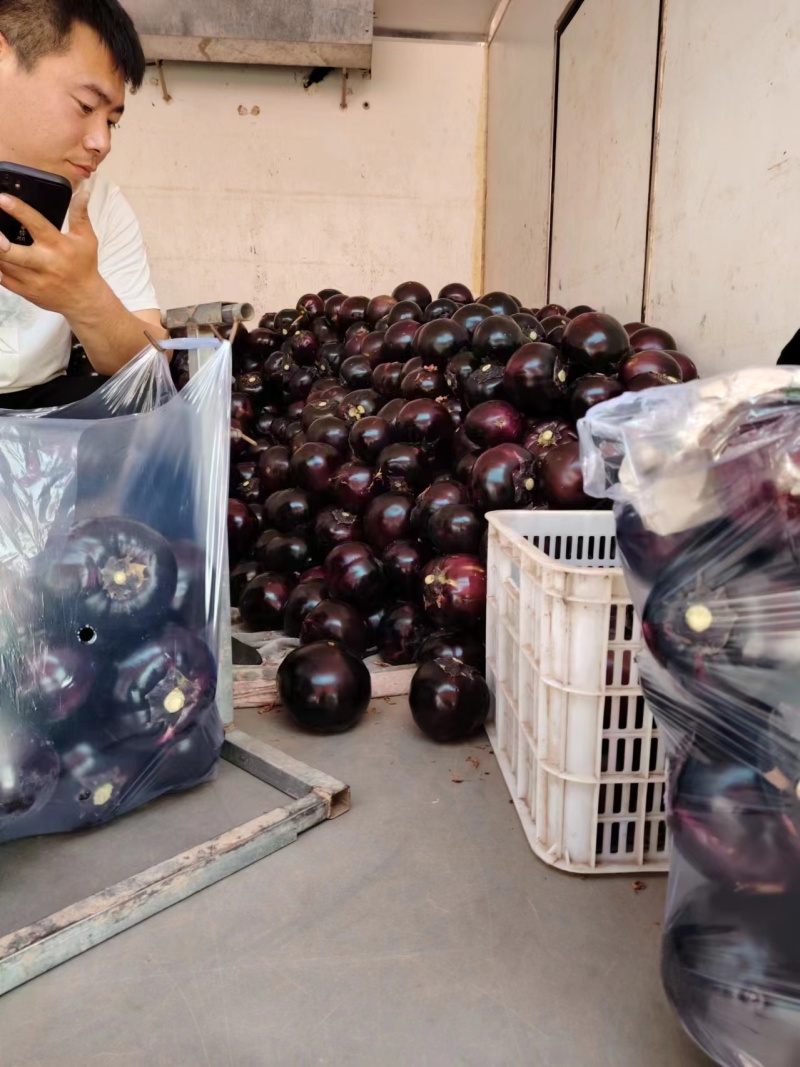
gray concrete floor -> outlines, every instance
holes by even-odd
[[[531,855],[486,738],[446,749],[429,743],[416,731],[404,700],[378,702],[354,732],[329,739],[295,732],[280,712],[243,714],[240,727],[352,785],[354,806],[345,816],[307,831],[296,843],[0,999],[0,1067],[303,1067],[320,1064],[385,1067],[693,1067],[710,1063],[685,1037],[659,990],[658,953],[666,881],[652,876],[637,894],[631,877],[583,879],[555,872]],[[164,799],[98,832],[0,846],[0,929],[3,933],[274,806],[280,794],[225,764],[217,782],[181,797]]]

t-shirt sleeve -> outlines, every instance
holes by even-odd
[[[98,271],[127,309],[132,312],[158,308],[159,304],[151,278],[149,266],[140,227],[132,207],[118,188],[112,188],[105,206],[106,217],[103,222],[98,254]]]

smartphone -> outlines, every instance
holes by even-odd
[[[72,196],[72,187],[67,179],[59,175],[7,162],[0,162],[0,193],[7,193],[22,200],[46,218],[60,231],[64,223]],[[27,229],[15,218],[0,210],[0,231],[13,245],[33,245],[33,239]]]

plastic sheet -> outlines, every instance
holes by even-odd
[[[592,409],[579,427],[586,492],[614,500],[619,551],[642,625],[645,646],[638,660],[643,691],[667,737],[670,757],[668,811],[672,850],[669,897],[662,956],[662,974],[667,995],[691,1036],[723,1067],[789,1067],[800,1063],[800,372],[794,367],[737,373],[621,397]]]
[[[230,347],[226,342],[178,395],[164,355],[151,348],[142,353],[90,397],[66,408],[29,413],[3,412],[0,421],[0,841],[100,824],[168,792],[193,786],[214,776],[224,733],[214,702],[220,656],[220,577],[224,572],[229,431]]]

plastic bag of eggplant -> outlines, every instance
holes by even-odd
[[[230,344],[224,343],[178,395],[164,354],[148,347],[91,397],[64,408],[28,413],[2,412],[0,419],[0,841],[103,824],[167,792],[184,789],[214,777],[224,734],[215,703],[220,635],[220,576],[224,571],[229,426]]]
[[[673,844],[667,921],[662,945],[662,978],[668,997],[689,1034],[717,1063],[732,1067],[789,1067],[800,1062],[800,526],[800,369],[746,371],[616,399],[591,411],[579,427],[586,491],[614,500],[619,550],[642,623],[644,645],[638,664],[643,691],[669,741],[668,818]]]

